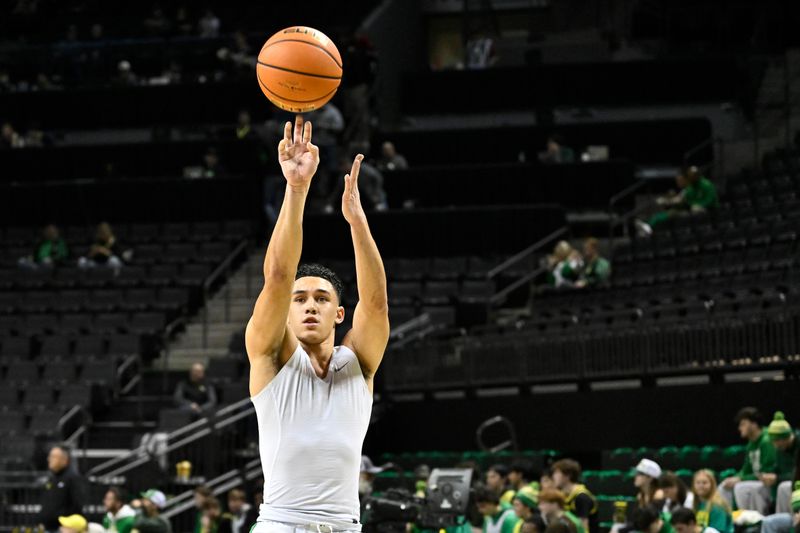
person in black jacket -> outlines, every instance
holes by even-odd
[[[48,455],[48,465],[49,473],[42,499],[39,521],[46,533],[58,532],[60,527],[59,516],[81,515],[83,511],[83,506],[86,500],[84,479],[77,472],[71,463],[70,450],[61,444],[52,447]]]
[[[188,409],[197,414],[200,414],[214,408],[217,403],[217,397],[214,387],[206,382],[205,377],[205,368],[203,364],[199,363],[192,364],[189,374],[189,380],[180,382],[176,388],[174,395],[174,401],[177,407]]]

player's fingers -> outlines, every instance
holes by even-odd
[[[312,136],[312,124],[310,121],[305,123],[303,130],[303,142],[308,144],[311,140]]]
[[[298,144],[302,142],[303,120],[302,115],[297,114],[295,122],[294,135],[294,143]]]
[[[279,142],[278,149],[279,155],[286,153],[287,149],[287,145],[289,144],[290,140],[286,138],[284,138]]]
[[[351,185],[352,181],[349,174],[344,175],[344,182],[345,182],[343,195],[346,197],[351,193]]]
[[[287,121],[284,128],[284,140],[289,141],[291,141],[292,135],[292,125],[290,121]]]
[[[319,147],[310,142],[307,142],[306,145],[307,150],[312,153],[312,155],[316,158],[320,157],[319,156]]]
[[[355,158],[352,166],[350,175],[352,176],[354,182],[357,184],[357,182],[360,170],[361,163],[364,157],[362,154],[358,154]]]

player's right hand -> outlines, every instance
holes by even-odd
[[[284,136],[278,147],[278,156],[282,171],[289,187],[308,190],[312,178],[317,169],[319,162],[319,148],[311,143],[312,133],[312,125],[309,121],[304,124],[302,116],[297,115],[293,132],[291,122],[287,122],[284,129]]]

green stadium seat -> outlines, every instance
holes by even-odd
[[[703,464],[701,456],[701,449],[696,446],[687,445],[680,448],[679,455],[679,461],[682,467],[695,471],[703,467]]]
[[[676,470],[682,466],[679,455],[679,448],[676,446],[666,446],[659,449],[654,456],[654,460],[661,466],[662,470]]]
[[[626,469],[631,467],[636,462],[635,458],[636,456],[633,448],[618,448],[613,450],[603,457],[603,467],[607,469]]]

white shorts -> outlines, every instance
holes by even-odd
[[[250,530],[250,533],[358,533],[359,530],[346,530],[336,529],[329,524],[318,523],[302,524],[290,524],[281,522],[269,521],[257,521]]]

